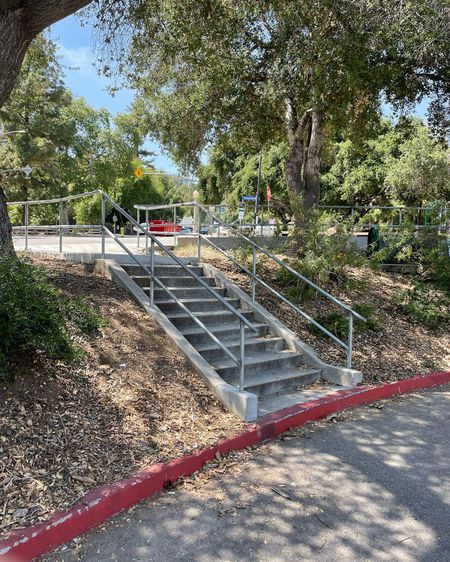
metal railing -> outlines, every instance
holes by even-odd
[[[348,368],[352,367],[353,339],[353,318],[366,322],[365,318],[350,307],[301,274],[270,252],[246,236],[232,225],[223,221],[206,207],[196,202],[192,202],[163,205],[138,205],[137,221],[104,192],[98,190],[90,192],[56,199],[38,201],[12,202],[8,205],[25,205],[25,249],[28,249],[27,239],[28,223],[28,209],[30,205],[60,203],[60,224],[55,227],[59,229],[59,249],[61,253],[64,228],[82,227],[85,225],[62,225],[62,218],[64,214],[64,203],[71,200],[94,195],[101,195],[101,225],[88,225],[100,227],[102,232],[101,247],[101,256],[105,256],[106,237],[112,237],[124,251],[146,271],[150,280],[150,304],[154,306],[154,287],[155,281],[178,304],[240,368],[240,389],[244,389],[245,349],[244,343],[246,325],[251,331],[257,331],[246,318],[192,271],[150,231],[140,224],[140,211],[145,210],[146,222],[148,226],[148,211],[159,209],[174,209],[174,216],[176,221],[176,208],[181,207],[192,207],[194,211],[194,233],[197,238],[197,258],[201,262],[202,240],[213,247],[251,277],[252,291],[252,302],[256,303],[256,289],[259,284],[287,305],[346,351]],[[240,323],[240,355],[239,359],[226,348],[202,322],[198,320],[176,296],[155,277],[153,267],[155,245],[179,265],[203,287],[209,291],[222,305],[236,316]],[[263,254],[341,309],[347,314],[348,322],[347,341],[344,341],[331,332],[298,306],[271,286],[256,273],[258,252]],[[201,233],[201,212],[206,213],[219,225],[232,231],[237,236],[252,246],[252,265],[251,270],[207,237]],[[140,236],[145,235],[145,250],[148,254],[150,242],[150,270],[141,264],[121,240],[106,227],[106,206],[107,202],[133,225],[136,227],[138,246]]]
[[[206,333],[211,340],[221,348],[224,352],[239,368],[239,388],[242,392],[245,387],[245,327],[254,332],[258,331],[250,321],[190,268],[177,256],[152,234],[138,223],[129,213],[122,208],[110,197],[99,189],[91,192],[69,196],[63,198],[35,201],[21,201],[9,202],[8,206],[25,206],[25,225],[20,228],[25,228],[25,249],[28,250],[28,231],[30,227],[28,223],[29,205],[36,205],[60,203],[60,224],[53,226],[59,230],[59,253],[63,251],[63,234],[64,228],[82,228],[87,225],[66,225],[62,224],[64,213],[64,203],[72,200],[95,195],[101,195],[101,225],[88,225],[91,227],[95,226],[101,228],[101,256],[105,258],[106,242],[106,237],[113,239],[149,277],[150,286],[149,290],[151,307],[155,306],[154,299],[154,293],[155,283],[168,294],[172,300]],[[229,311],[236,317],[239,322],[240,334],[239,357],[230,351],[214,334],[154,273],[155,246],[157,246],[177,264],[182,267],[187,274],[192,277]],[[113,233],[106,227],[106,206],[107,202],[142,233],[150,243],[150,263],[149,267],[140,262],[130,249]]]
[[[140,220],[140,211],[145,211],[146,224],[148,224],[149,211],[164,209],[174,209],[174,217],[176,217],[176,207],[192,207],[194,211],[193,224],[193,231],[197,239],[197,258],[201,262],[202,241],[211,246],[251,277],[252,288],[251,292],[252,302],[256,302],[256,288],[259,284],[299,314],[306,320],[344,349],[347,353],[347,359],[346,364],[349,369],[352,365],[353,343],[353,323],[355,318],[362,321],[367,322],[364,317],[347,305],[304,276],[261,246],[246,236],[232,224],[225,222],[211,211],[211,206],[207,207],[196,202],[188,202],[162,205],[134,205],[138,212],[137,219]],[[313,289],[341,309],[347,314],[348,322],[347,341],[344,341],[331,332],[298,306],[290,301],[287,297],[272,287],[256,273],[257,265],[257,252],[261,252],[279,266],[290,272],[295,277]],[[251,270],[214,242],[212,237],[208,237],[201,233],[201,211],[217,223],[219,233],[221,225],[252,246],[252,263]]]
[[[197,250],[199,262],[201,257],[202,240],[208,243],[250,276],[252,281],[252,302],[256,302],[256,288],[258,284],[262,286],[299,314],[323,333],[329,337],[347,352],[347,367],[351,369],[352,363],[353,341],[353,320],[356,318],[364,322],[368,321],[364,317],[350,307],[301,274],[283,261],[247,237],[235,228],[228,224],[225,225],[221,219],[212,213],[205,207],[195,202],[195,204],[198,208],[208,215],[214,220],[234,231],[236,235],[252,246],[252,269],[250,270],[235,258],[229,254],[208,238],[200,233],[200,225],[197,226],[198,234],[198,250]],[[257,256],[258,251],[266,256],[278,265],[288,271],[298,279],[316,291],[328,300],[346,312],[348,320],[348,324],[347,341],[345,342],[327,329],[309,315],[309,314],[293,303],[285,296],[272,287],[256,274]]]

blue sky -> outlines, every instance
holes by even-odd
[[[134,93],[130,90],[122,89],[113,97],[106,91],[110,81],[104,77],[98,75],[94,65],[96,58],[93,48],[93,34],[90,26],[81,26],[78,18],[73,15],[51,26],[51,36],[59,44],[62,61],[65,66],[71,67],[65,71],[66,76],[65,81],[67,86],[78,96],[83,96],[89,104],[96,108],[106,108],[112,113],[125,112],[132,102]],[[156,167],[164,171],[173,172],[177,171],[176,167],[169,157],[163,153],[159,146],[148,141],[144,147],[158,154],[154,160]]]

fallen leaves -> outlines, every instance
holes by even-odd
[[[14,384],[0,384],[0,536],[4,536],[12,529],[46,520],[54,510],[67,508],[93,488],[130,476],[142,468],[210,446],[242,427],[242,423],[223,408],[166,336],[126,294],[104,278],[90,273],[84,266],[50,259],[38,259],[41,265],[56,272],[55,283],[70,295],[86,295],[108,323],[99,338],[77,337],[77,344],[83,348],[86,357],[78,364],[71,366],[39,356],[18,358],[18,377]]]

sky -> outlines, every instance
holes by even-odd
[[[96,108],[105,108],[113,114],[120,112],[126,112],[133,100],[134,96],[132,90],[122,89],[112,97],[106,90],[111,83],[106,77],[99,76],[94,66],[96,56],[93,47],[93,35],[91,26],[81,26],[79,19],[75,16],[70,16],[52,26],[50,32],[53,39],[58,43],[63,64],[71,68],[65,70],[65,83],[75,95],[84,97],[90,105]],[[154,159],[155,166],[160,170],[174,173],[178,171],[175,165],[157,144],[147,141],[144,148],[153,151],[157,155]]]

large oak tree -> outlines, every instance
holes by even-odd
[[[291,206],[297,222],[301,221],[303,209],[318,203],[320,195],[320,166],[325,131],[333,127],[360,128],[377,112],[383,96],[393,103],[404,106],[419,101],[425,96],[432,98],[435,120],[445,121],[446,102],[450,91],[449,62],[450,26],[448,0],[327,0],[225,0],[218,2],[207,0],[155,0],[142,3],[126,67],[127,74],[142,94],[142,101],[137,107],[150,132],[178,158],[190,164],[196,164],[205,146],[231,136],[235,143],[254,148],[282,140],[288,143],[285,171]]]

